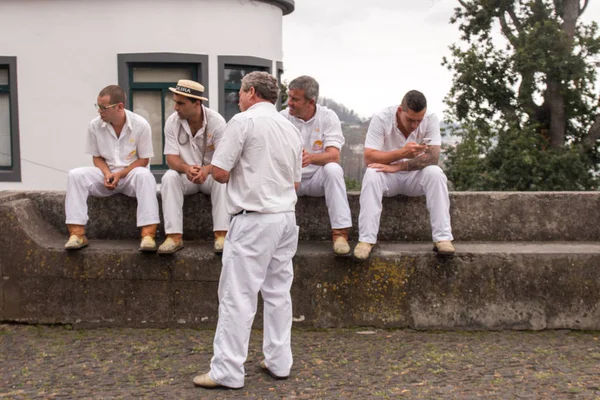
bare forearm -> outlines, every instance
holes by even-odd
[[[119,173],[122,179],[123,178],[127,176],[129,172],[135,168],[140,167],[145,167],[149,164],[149,159],[147,158],[140,158],[132,163],[127,167],[120,171],[119,172]]]
[[[322,153],[315,154],[311,154],[311,164],[315,165],[322,166],[332,162],[339,162],[339,151],[336,147],[334,151],[326,151]]]
[[[110,170],[107,164],[104,159],[105,158],[99,157],[95,157],[95,155],[93,158],[93,162],[94,166],[100,169],[105,176],[109,174]]]
[[[170,169],[174,170],[180,173],[187,173],[187,171],[190,166],[182,160],[180,156],[176,155],[172,155],[168,154],[166,158],[167,164],[168,165]]]
[[[375,163],[386,164],[390,164],[401,159],[406,158],[405,150],[399,149],[387,152],[371,149],[365,149],[364,157],[366,165]]]
[[[420,156],[414,158],[409,160],[404,161],[400,164],[403,164],[401,170],[404,171],[413,171],[420,170],[428,166],[433,165],[437,165],[439,161],[440,147],[438,146],[430,147],[428,151]]]

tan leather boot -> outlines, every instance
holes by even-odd
[[[227,231],[214,231],[215,242],[214,243],[214,252],[217,253],[222,253],[223,251],[225,240],[225,236],[226,238]]]
[[[182,234],[168,234],[166,239],[161,245],[158,249],[158,254],[172,254],[183,248],[184,246],[182,238]]]
[[[88,245],[88,241],[85,235],[85,225],[79,225],[67,224],[68,229],[70,237],[63,247],[67,250],[77,250],[82,248]]]
[[[139,251],[149,252],[153,252],[157,250],[157,246],[154,238],[155,238],[157,230],[157,224],[153,224],[151,225],[147,225],[142,227],[141,232],[142,239],[140,244]]]
[[[342,229],[332,229],[333,247],[334,254],[338,256],[345,256],[350,255],[351,251],[350,247],[348,243],[348,228],[344,228]]]

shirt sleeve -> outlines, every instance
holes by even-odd
[[[297,132],[298,138],[298,147],[297,147],[295,163],[294,168],[294,182],[297,183],[301,182],[302,178],[302,138],[300,132],[294,127],[295,132]]]
[[[341,150],[345,142],[340,120],[339,119],[335,112],[331,111],[328,116],[323,128],[324,128],[324,148],[330,147],[334,147]]]
[[[141,130],[140,134],[138,138],[137,149],[138,157],[143,159],[148,158],[152,158],[154,155],[152,142],[152,138],[150,126],[148,122],[144,120],[139,129]]]
[[[94,157],[100,157],[101,155],[99,151],[95,132],[92,124],[91,122],[88,126],[88,130],[86,144],[86,153],[91,155]]]
[[[367,132],[364,148],[368,148],[381,151],[383,148],[384,144],[385,128],[382,119],[377,115],[373,115]]]
[[[173,118],[169,118],[165,124],[165,136],[164,155],[179,155],[180,151],[177,142],[175,130],[175,126],[179,125],[175,123]]]
[[[442,142],[441,137],[439,120],[436,114],[431,114],[427,121],[427,126],[426,131],[424,137],[431,138],[429,145],[441,146]]]
[[[220,144],[216,150],[212,160],[211,164],[225,171],[229,172],[236,166],[239,161],[240,157],[245,141],[247,129],[247,124],[240,121],[234,117],[226,126]]]
[[[218,116],[214,118],[214,122],[213,122],[215,126],[213,132],[213,143],[216,149],[218,148],[221,141],[225,132],[226,124],[225,120],[219,115],[216,115]]]

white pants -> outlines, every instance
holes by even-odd
[[[247,357],[250,334],[257,307],[257,295],[260,290],[264,303],[264,325],[263,350],[266,364],[273,374],[280,376],[288,376],[292,365],[291,339],[292,309],[290,290],[293,278],[292,258],[297,250],[298,236],[295,213],[266,214],[252,213],[235,216],[231,221],[223,253],[223,263],[218,290],[219,304],[219,316],[214,341],[214,355],[211,361],[210,378],[219,384],[237,389],[244,385],[244,363]]]
[[[86,225],[89,219],[88,214],[87,200],[88,196],[101,197],[107,197],[118,193],[122,193],[128,196],[137,198],[137,227],[160,223],[157,197],[156,192],[156,181],[150,170],[144,167],[137,167],[130,171],[126,177],[119,180],[117,187],[113,190],[107,189],[104,185],[104,175],[98,167],[81,167],[69,170],[65,204],[66,224]]]
[[[226,185],[217,182],[209,175],[203,184],[196,184],[190,181],[185,174],[172,170],[168,170],[162,178],[161,187],[162,206],[164,219],[165,230],[166,234],[183,234],[183,212],[184,196],[200,192],[211,195],[213,228],[214,231],[227,231],[230,218],[226,208]]]
[[[437,166],[428,166],[421,170],[415,171],[390,173],[378,172],[372,168],[367,168],[363,179],[360,200],[359,229],[359,241],[374,244],[376,243],[382,209],[382,196],[390,197],[401,194],[408,196],[426,196],[426,205],[430,214],[433,242],[444,240],[454,240],[451,231],[449,207],[450,205],[447,186],[447,179],[443,171]]]
[[[348,228],[352,226],[351,214],[349,206],[343,170],[339,164],[335,163],[329,163],[320,168],[310,177],[302,179],[297,194],[301,196],[320,197],[324,196],[328,210],[332,229],[337,229]]]

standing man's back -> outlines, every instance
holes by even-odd
[[[264,370],[279,379],[285,379],[289,375],[292,364],[291,338],[292,310],[290,291],[293,279],[292,258],[297,250],[298,236],[295,215],[296,191],[301,179],[301,156],[302,146],[299,132],[291,123],[278,113],[274,105],[278,92],[277,79],[265,72],[253,72],[243,77],[239,104],[242,111],[228,123],[221,143],[212,160],[212,174],[216,181],[227,184],[227,203],[229,212],[233,215],[227,235],[223,255],[223,266],[218,289],[219,305],[219,318],[214,341],[214,356],[211,361],[210,371],[193,379],[196,385],[209,388],[221,386],[240,389],[244,384],[244,363],[246,359],[251,328],[256,311],[259,290],[264,301],[263,360],[260,364]]]

